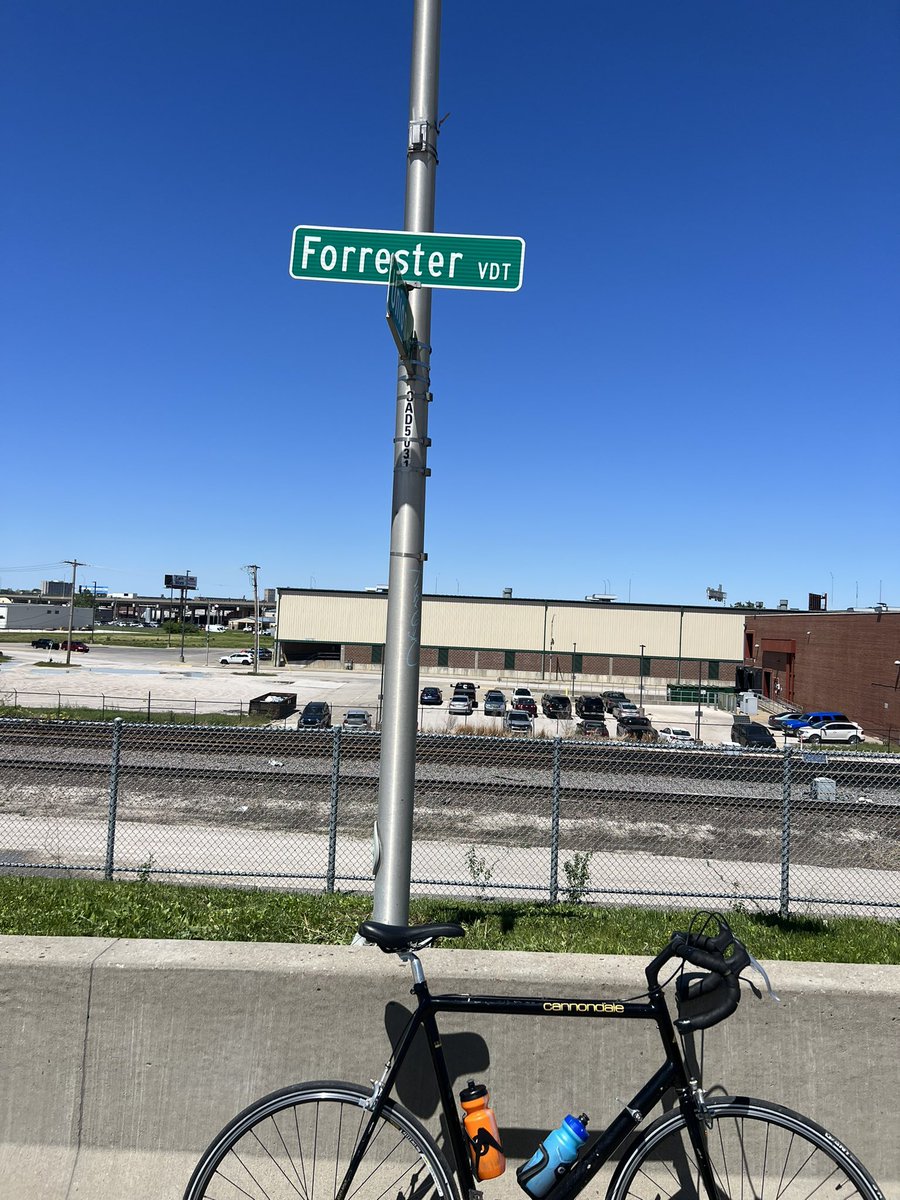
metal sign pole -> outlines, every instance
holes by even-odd
[[[425,499],[430,355],[431,289],[416,288],[409,297],[419,344],[416,363],[399,366],[394,447],[394,468],[386,638],[384,658],[384,697],[378,806],[375,835],[375,873],[373,919],[387,923],[407,924],[409,912],[420,648]],[[417,232],[434,231],[434,213],[441,0],[415,0],[412,43],[407,174],[404,229]]]

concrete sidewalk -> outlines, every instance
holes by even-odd
[[[178,1200],[195,1161],[216,1130],[251,1100],[279,1086],[309,1078],[344,1078],[364,1084],[381,1072],[389,1042],[410,1003],[408,968],[372,949],[254,944],[0,937],[0,1173],[3,1195],[17,1199]],[[900,1194],[900,1149],[896,1135],[896,1074],[900,1001],[900,967],[768,963],[782,1005],[755,1002],[747,992],[736,1017],[705,1036],[704,1081],[708,1088],[766,1097],[808,1114],[847,1142],[870,1168],[888,1197]],[[567,1111],[587,1110],[599,1128],[655,1069],[661,1056],[653,1027],[643,1022],[577,1021],[521,1018],[444,1016],[440,1025],[454,1078],[474,1076],[488,1083],[511,1158],[525,1158]],[[644,958],[429,950],[422,957],[433,990],[616,999],[642,991]],[[415,1063],[399,1086],[399,1098],[439,1136],[434,1099]],[[520,1195],[510,1170],[488,1193],[499,1200]]]

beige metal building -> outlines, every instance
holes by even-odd
[[[628,681],[639,677],[676,683],[734,686],[734,667],[743,661],[745,614],[740,610],[706,607],[625,604],[608,602],[432,595],[422,597],[421,633],[423,673],[456,675],[462,672],[512,678],[577,678],[600,682]],[[277,638],[288,661],[337,660],[362,667],[377,667],[382,662],[388,597],[383,591],[338,591],[280,588],[278,592]]]

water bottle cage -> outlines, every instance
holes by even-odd
[[[493,1137],[487,1129],[480,1128],[474,1139],[466,1134],[470,1146],[474,1154],[476,1165],[492,1148],[500,1153],[506,1155],[502,1147]]]
[[[542,1172],[547,1166],[549,1162],[549,1155],[543,1143],[538,1146],[536,1153],[539,1157],[538,1161],[532,1166],[528,1167],[524,1164],[517,1169],[516,1173],[517,1179],[521,1187],[525,1188],[525,1185]]]

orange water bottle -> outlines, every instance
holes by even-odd
[[[460,1093],[460,1102],[464,1111],[463,1126],[467,1137],[474,1175],[480,1181],[496,1178],[505,1172],[506,1158],[499,1140],[499,1131],[494,1113],[488,1105],[489,1095],[487,1087],[469,1079],[467,1088]]]

